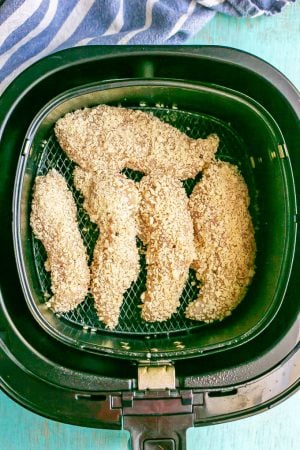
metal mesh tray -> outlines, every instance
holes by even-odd
[[[135,107],[158,117],[163,121],[169,123],[193,138],[205,138],[211,133],[217,133],[220,139],[220,143],[217,157],[238,165],[246,179],[252,199],[252,210],[255,220],[255,194],[254,183],[251,170],[251,161],[248,156],[245,146],[238,135],[229,124],[211,116],[197,113],[186,112],[178,109],[171,109],[158,106],[154,107]],[[140,258],[141,270],[138,278],[125,293],[118,326],[114,329],[114,333],[128,334],[132,335],[144,334],[151,335],[177,333],[205,326],[205,324],[184,318],[184,312],[188,304],[197,297],[199,291],[195,282],[195,273],[191,268],[189,278],[181,296],[179,310],[168,320],[163,322],[149,323],[141,319],[140,314],[141,295],[146,285],[146,267],[144,254],[140,251]],[[73,195],[78,209],[78,221],[81,234],[87,249],[90,264],[92,260],[94,246],[99,234],[97,226],[91,222],[83,207],[83,197],[75,188],[73,182],[73,170],[75,166],[61,149],[52,130],[49,137],[41,142],[42,149],[36,175],[45,175],[50,169],[55,168],[64,176]],[[66,313],[55,314],[65,321],[93,331],[101,330],[109,332],[98,318],[94,308],[92,295],[88,294],[85,300],[75,309]],[[51,280],[49,272],[45,270],[44,263],[46,259],[46,254],[42,244],[32,235],[32,241],[34,260],[42,294],[41,301],[47,302],[51,294]],[[192,191],[194,186],[201,177],[200,173],[196,178],[183,181],[183,185],[188,196]],[[138,183],[143,174],[125,168],[124,174]],[[137,241],[140,249],[142,249],[141,241]]]

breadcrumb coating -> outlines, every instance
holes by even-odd
[[[219,161],[210,165],[205,171],[202,179],[195,187],[189,201],[189,207],[193,221],[197,254],[197,259],[192,263],[197,272],[197,277],[202,284],[199,297],[188,305],[185,313],[187,318],[207,322],[218,320],[223,320],[240,302],[243,298],[254,274],[254,265],[256,249],[253,226],[250,214],[248,210],[249,202],[249,197],[246,183],[236,167],[228,163]]]
[[[142,318],[150,322],[167,320],[176,312],[182,292],[188,278],[189,268],[192,262],[196,257],[193,238],[193,226],[190,214],[188,210],[188,199],[180,181],[164,174],[156,173],[155,175],[145,176],[140,183],[139,189],[141,194],[140,221],[141,239],[147,246],[146,256],[147,272],[146,292],[142,296]]]
[[[236,167],[228,163],[214,160],[219,141],[217,135],[211,135],[206,139],[193,139],[148,113],[136,110],[101,105],[93,108],[86,108],[67,114],[56,123],[55,132],[58,142],[69,158],[79,165],[74,170],[75,187],[84,195],[84,206],[92,221],[98,225],[101,232],[95,247],[89,276],[86,252],[81,239],[76,219],[76,206],[63,178],[54,169],[45,177],[37,177],[30,221],[35,235],[42,240],[48,255],[47,269],[51,270],[53,297],[50,302],[55,311],[67,311],[77,306],[87,293],[90,278],[90,290],[94,298],[98,316],[110,330],[117,326],[125,292],[137,278],[140,268],[136,238],[137,234],[147,247],[146,254],[147,273],[146,290],[142,295],[141,315],[144,320],[151,322],[167,320],[176,312],[191,265],[196,271],[201,288],[198,298],[190,303],[185,312],[186,318],[207,322],[223,320],[242,300],[253,277],[256,248],[253,225],[248,209],[249,197],[246,183]],[[203,176],[188,200],[180,180],[193,178],[202,170]],[[146,173],[138,185],[119,173],[124,167]]]
[[[159,171],[179,179],[193,178],[214,159],[214,155],[217,149],[219,140],[216,135],[211,135],[206,139],[192,139],[174,127],[145,112],[110,106],[101,105],[93,108],[86,108],[67,114],[62,118],[58,120],[55,126],[55,133],[60,145],[69,157],[85,170],[92,171],[107,169],[117,172],[127,167],[147,174]]]
[[[78,227],[76,206],[72,194],[68,189],[65,179],[53,168],[46,176],[38,176],[35,181],[30,222],[34,233],[37,239],[41,240],[46,250],[48,259],[45,264],[46,270],[51,272],[51,288],[53,295],[49,302],[55,312],[65,312],[75,308],[83,301],[88,291],[90,275],[87,259],[87,254]]]
[[[108,328],[112,329],[117,326],[124,293],[137,278],[140,270],[138,249],[136,244],[137,228],[137,215],[139,204],[139,194],[135,183],[121,174],[113,175],[106,173],[94,173],[86,172],[77,166],[74,171],[74,180],[76,188],[81,191],[85,199],[84,207],[90,216],[91,220],[99,226],[100,234],[94,250],[93,261],[91,267],[91,285],[90,289],[95,301],[95,306],[99,319],[105,323]]]

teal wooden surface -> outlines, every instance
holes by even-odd
[[[272,64],[281,71],[300,89],[300,1],[296,0],[295,4],[289,5],[284,9],[282,13],[272,17],[259,17],[252,19],[248,19],[234,18],[219,14],[188,43],[193,44],[220,45],[238,48],[251,53],[263,59]]]
[[[0,433],[0,449],[5,450],[128,450],[129,433],[122,431],[98,430],[78,427],[59,423],[40,417],[16,404],[0,392],[0,416],[1,420]],[[298,450],[300,446],[300,392],[266,412],[234,422],[188,430],[187,438],[188,450]]]
[[[296,86],[300,89],[300,0],[296,4],[286,8],[283,13],[275,17],[262,17],[250,20],[234,19],[219,15],[193,38],[188,42],[192,44],[211,44],[235,47],[252,53],[266,60],[282,71]],[[0,449],[7,450],[124,450],[128,448],[128,433],[124,431],[97,430],[77,427],[62,424],[42,418],[24,409],[0,392]],[[300,446],[300,392],[281,404],[264,413],[245,419],[225,424],[188,430],[188,450],[298,450]]]

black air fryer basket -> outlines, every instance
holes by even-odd
[[[297,239],[297,205],[300,182],[300,157],[299,94],[282,75],[264,62],[244,53],[219,47],[87,47],[69,50],[50,56],[32,66],[14,81],[1,99],[1,200],[2,214],[1,247],[5,253],[5,263],[1,271],[0,372],[3,389],[20,403],[41,414],[62,421],[96,427],[123,428],[132,431],[132,448],[184,448],[186,427],[214,423],[254,413],[275,403],[296,389],[299,382],[300,363],[299,358],[299,245]],[[91,257],[98,230],[91,224],[82,207],[82,199],[72,184],[73,164],[60,149],[53,132],[54,123],[69,111],[100,104],[118,105],[150,112],[194,138],[204,137],[215,132],[221,138],[217,157],[238,165],[248,185],[257,244],[256,274],[244,300],[231,316],[220,323],[206,325],[185,319],[184,307],[196,296],[192,273],[182,296],[180,309],[169,321],[151,324],[141,321],[138,307],[145,284],[145,271],[126,294],[118,327],[113,331],[106,330],[96,316],[91,297],[70,313],[55,314],[47,308],[45,297],[49,294],[50,278],[44,268],[45,254],[42,244],[33,237],[29,221],[34,178],[55,167],[64,175],[75,197],[79,211],[79,225]],[[184,182],[187,193],[191,192],[194,180]],[[137,174],[129,171],[127,175],[136,180]]]

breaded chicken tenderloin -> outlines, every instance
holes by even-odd
[[[192,178],[211,162],[217,149],[219,141],[217,135],[211,135],[206,139],[193,139],[170,125],[149,114],[136,110],[101,105],[93,108],[87,108],[75,111],[58,120],[55,126],[55,133],[59,143],[70,159],[87,171],[96,171],[105,167],[117,172],[126,167],[149,174],[155,171],[160,171],[167,175],[180,179]]]
[[[142,296],[142,319],[150,322],[167,320],[176,312],[182,292],[188,278],[189,268],[196,255],[194,246],[193,233],[193,226],[190,214],[188,210],[188,199],[180,182],[173,178],[159,173],[152,176],[145,176],[140,183],[139,189],[141,196],[140,219],[140,235],[142,240],[147,246],[146,258],[147,272],[146,292]]]
[[[254,274],[254,265],[256,249],[253,226],[250,214],[248,210],[249,202],[249,197],[246,183],[236,167],[228,163],[219,161],[212,164],[205,171],[202,179],[195,187],[189,201],[189,208],[193,219],[197,254],[197,258],[193,265],[197,272],[197,277],[202,283],[199,298],[189,304],[185,313],[187,318],[207,322],[225,319],[243,298]]]
[[[96,310],[99,318],[111,330],[117,326],[124,293],[137,278],[139,273],[139,256],[136,242],[137,230],[137,215],[139,204],[139,195],[138,190],[133,181],[120,174],[115,175],[85,172],[78,166],[74,171],[74,180],[76,188],[81,191],[85,199],[84,206],[92,221],[99,226],[100,234],[94,250],[93,261],[91,267],[91,292],[94,298]]]
[[[47,253],[46,270],[51,272],[51,288],[53,295],[49,303],[55,312],[65,312],[74,308],[83,301],[88,291],[90,275],[87,259],[87,254],[78,227],[76,206],[72,194],[68,189],[66,181],[56,170],[52,169],[44,176],[37,177],[35,183],[30,222],[34,233],[37,239],[41,240]]]

